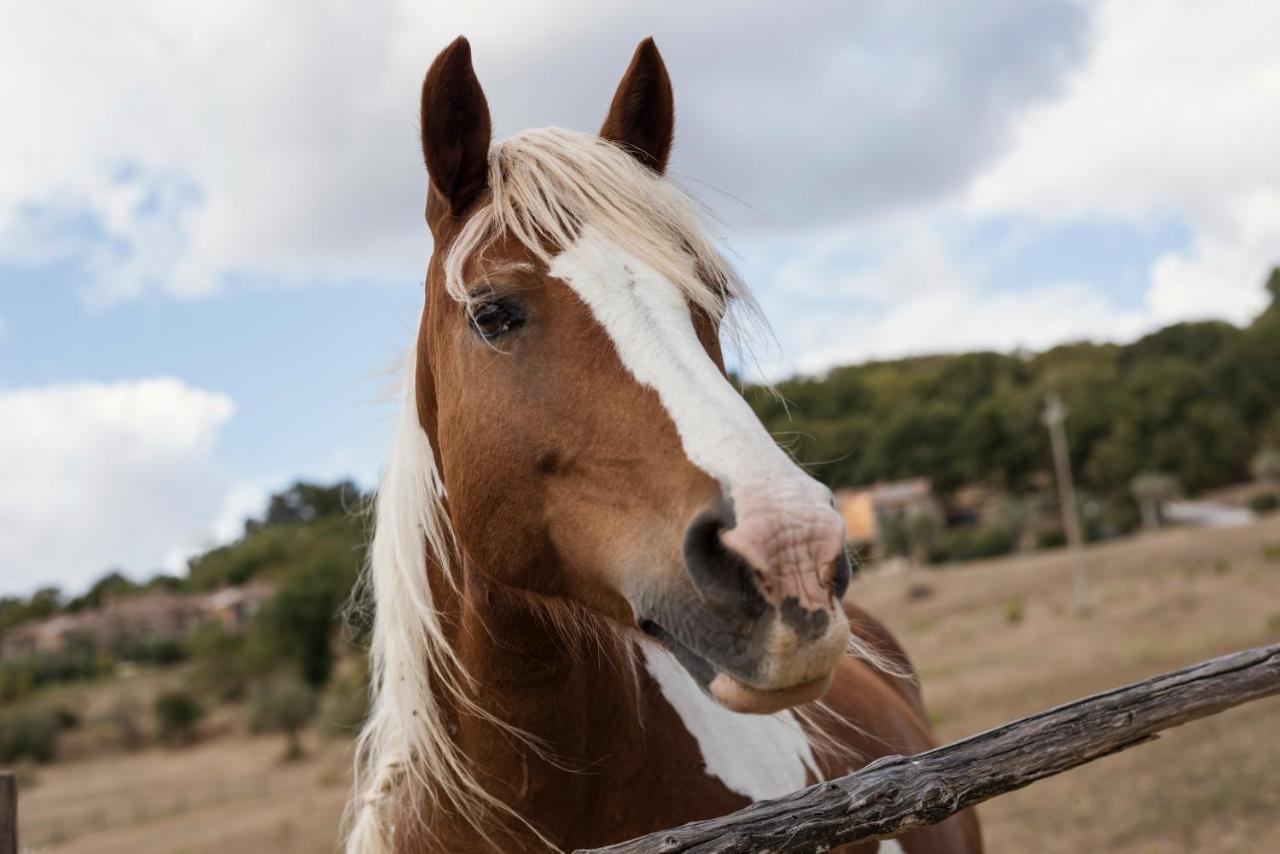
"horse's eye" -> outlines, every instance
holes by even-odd
[[[472,316],[472,325],[483,338],[489,341],[495,340],[523,325],[524,315],[522,307],[514,301],[507,299],[501,299],[486,303],[477,309]]]

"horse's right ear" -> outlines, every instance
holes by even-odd
[[[470,45],[465,37],[459,37],[440,53],[428,71],[423,84],[421,104],[421,140],[432,192],[440,197],[453,215],[461,215],[486,185],[491,124],[487,101],[472,66]]]

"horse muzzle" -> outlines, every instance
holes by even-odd
[[[735,711],[766,714],[821,698],[829,686],[836,666],[846,651],[850,629],[841,602],[852,572],[843,546],[844,522],[828,503],[768,501],[751,502],[749,495],[736,506],[725,501],[700,513],[687,528],[684,540],[685,574],[676,585],[645,589],[632,598],[641,629],[664,644],[691,675],[716,701]]]

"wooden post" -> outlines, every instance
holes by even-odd
[[[726,817],[695,822],[604,848],[584,850],[577,854],[748,854],[764,850],[778,854],[810,854],[860,840],[892,838],[920,826],[936,823],[972,805],[1153,739],[1161,731],[1257,699],[1280,694],[1280,643],[1229,655],[1056,707],[913,757],[887,756],[851,774],[772,800],[758,802]]]
[[[18,854],[17,815],[17,785],[15,777],[9,772],[0,771],[0,854]]]
[[[1073,582],[1073,602],[1078,612],[1088,609],[1088,589],[1083,553],[1083,539],[1077,507],[1064,422],[1067,411],[1056,391],[1050,391],[1046,396],[1046,404],[1043,420],[1049,430],[1064,528],[1070,551]]]

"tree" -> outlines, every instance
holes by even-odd
[[[27,600],[14,596],[0,597],[0,636],[7,630],[27,622],[43,619],[56,614],[62,606],[62,594],[58,587],[45,587],[38,590]]]
[[[250,716],[250,726],[256,733],[274,730],[283,733],[287,738],[286,760],[301,759],[304,755],[299,736],[301,730],[311,719],[316,709],[316,694],[310,687],[294,677],[281,676],[259,686],[255,693]]]
[[[1164,504],[1180,495],[1181,491],[1178,481],[1174,476],[1165,472],[1143,472],[1134,477],[1131,483],[1131,492],[1141,508],[1144,527],[1148,530],[1158,529],[1162,525]]]
[[[344,480],[330,486],[299,482],[288,489],[271,497],[263,524],[270,525],[311,522],[324,517],[348,513],[357,506],[362,494],[352,481]]]
[[[67,611],[76,612],[87,609],[99,609],[109,600],[132,595],[145,589],[130,579],[119,569],[114,569],[95,582],[84,595],[73,598],[67,605]]]
[[[302,555],[294,561],[275,594],[255,620],[254,633],[277,662],[292,662],[298,674],[310,686],[319,687],[328,680],[333,665],[335,636],[341,625],[340,614],[349,597],[362,565],[362,550],[355,546],[361,540],[357,529],[351,529],[347,517],[339,517],[308,527],[309,538],[299,543]],[[334,526],[341,526],[339,531],[330,530]]]

